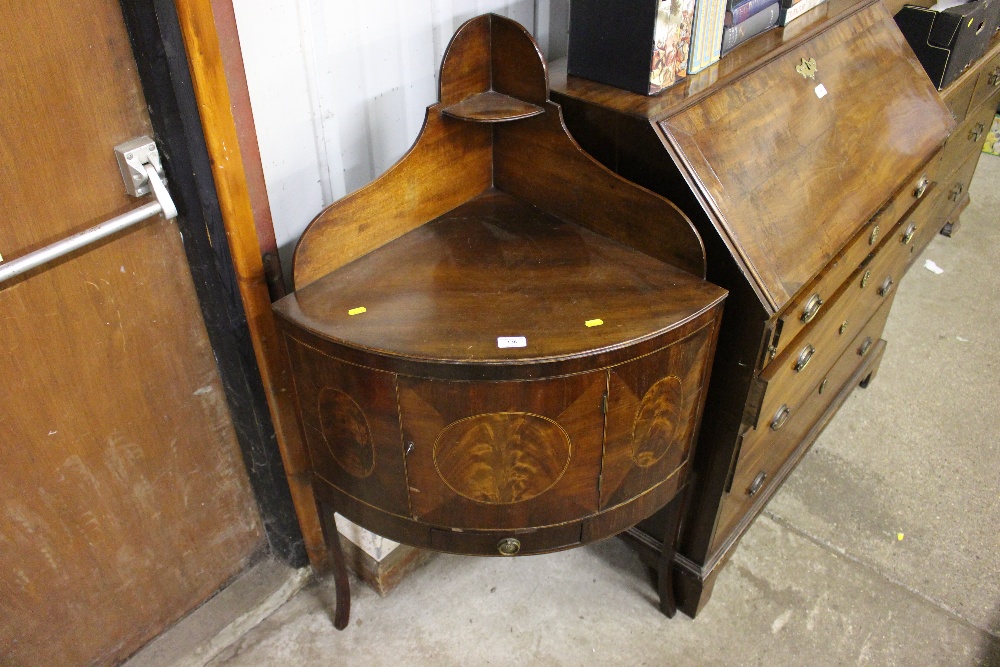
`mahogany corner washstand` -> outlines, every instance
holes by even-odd
[[[429,107],[423,129],[411,150],[379,180],[324,210],[306,230],[297,247],[294,264],[295,292],[275,304],[290,367],[296,415],[311,461],[313,484],[337,585],[337,628],[347,625],[349,590],[334,519],[335,513],[392,540],[424,548],[463,554],[512,556],[565,549],[615,535],[671,504],[678,519],[726,291],[705,281],[704,246],[688,218],[669,201],[619,177],[585,154],[567,134],[558,105],[549,101],[546,67],[535,41],[519,24],[490,14],[466,22],[453,37],[441,69],[439,103]],[[673,615],[671,560],[677,527],[663,539],[659,589],[661,610]]]

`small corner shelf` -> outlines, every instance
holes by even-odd
[[[539,115],[544,113],[544,109],[539,106],[518,99],[502,93],[491,90],[473,95],[456,104],[446,107],[440,111],[444,115],[466,121],[486,123],[514,121]]]

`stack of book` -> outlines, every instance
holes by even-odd
[[[697,0],[692,31],[688,73],[693,74],[705,69],[740,44],[776,26],[785,26],[809,10],[828,0]]]

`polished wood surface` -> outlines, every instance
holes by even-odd
[[[682,160],[704,190],[719,227],[737,249],[773,311],[780,310],[844,245],[885,202],[884,189],[897,190],[941,146],[954,126],[950,115],[942,108],[937,94],[888,14],[879,4],[852,15],[833,28],[661,123],[668,140],[682,152]],[[805,58],[815,58],[818,69],[815,80],[802,77],[794,68]],[[821,83],[828,93],[821,96],[815,90]]]
[[[499,190],[490,190],[441,217],[297,291],[276,305],[278,313],[324,338],[383,355],[436,365],[466,363],[473,367],[584,355],[630,345],[674,328],[698,316],[719,299],[719,290],[700,279],[582,228],[566,223]],[[525,347],[498,348],[497,338],[522,335],[528,340]],[[364,307],[366,312],[352,315],[352,309]],[[603,324],[586,326],[597,319]]]
[[[725,291],[705,281],[704,248],[689,219],[670,201],[626,181],[584,154],[568,134],[557,106],[548,101],[545,65],[534,39],[518,24],[491,14],[467,22],[454,37],[442,66],[440,103],[429,108],[425,125],[411,152],[378,181],[322,212],[299,241],[296,253],[297,290],[275,304],[293,374],[288,387],[310,457],[315,491],[324,512],[339,512],[356,523],[401,543],[460,553],[511,556],[567,548],[618,533],[668,504],[685,485],[704,399]],[[340,575],[342,556],[328,534],[331,559]],[[672,614],[672,587],[664,584],[662,608]],[[672,551],[677,534],[672,531],[663,548]]]
[[[0,359],[3,376],[0,510],[0,663],[20,665],[116,664],[212,594],[266,545],[176,224],[154,219],[6,284],[0,291],[5,349]],[[5,53],[0,66],[0,93],[5,101],[0,144],[9,172],[0,191],[7,217],[0,231],[0,251],[7,260],[144,203],[127,197],[112,153],[113,145],[152,132],[118,2],[89,1],[77,3],[23,2],[7,7],[12,17],[0,26]],[[72,145],[70,162],[52,158],[65,153]]]

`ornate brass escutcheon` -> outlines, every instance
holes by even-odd
[[[800,64],[795,67],[796,71],[804,77],[802,78],[807,78],[815,80],[817,71],[817,64],[814,58],[805,59],[807,58],[802,58]]]
[[[869,240],[869,245],[874,245],[879,237],[880,229],[879,225],[875,225],[870,235]]]
[[[860,286],[863,290],[869,282],[871,275],[871,270],[866,270],[862,277],[861,284],[860,282]]]

